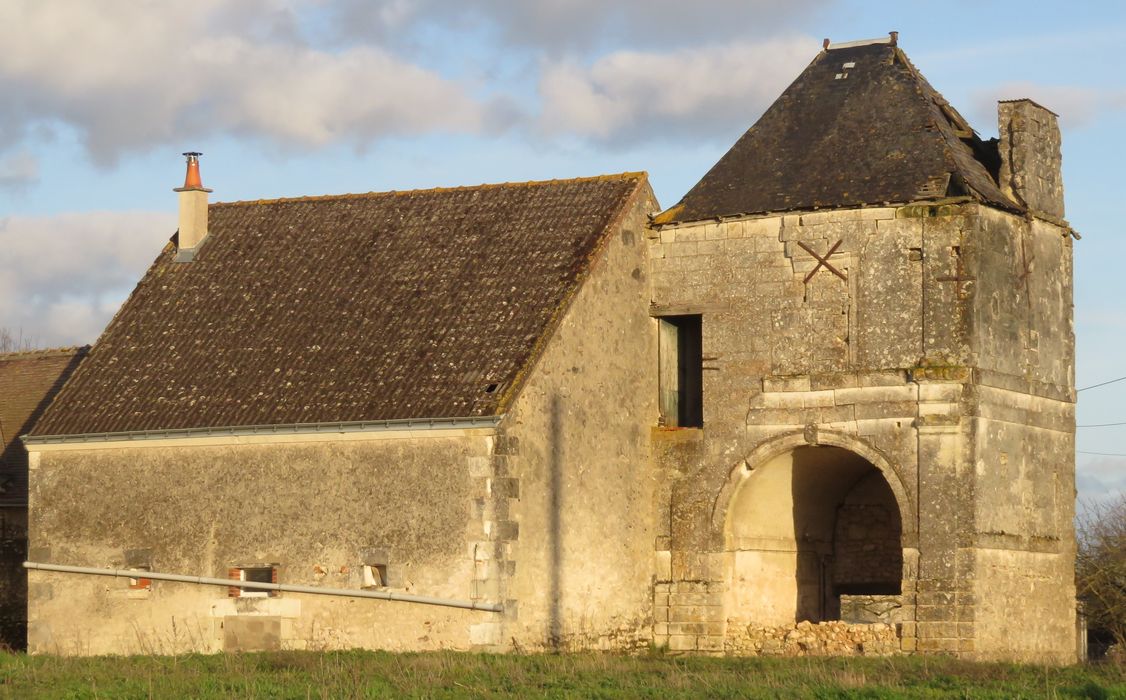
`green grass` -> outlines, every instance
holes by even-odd
[[[72,658],[0,654],[0,697],[23,698],[399,698],[525,697],[650,698],[1126,698],[1126,669],[1111,664],[1065,668],[971,663],[942,658],[846,659],[743,659],[669,656],[658,654],[635,656],[592,654],[556,655],[492,655],[446,652],[402,654],[360,651],[336,652],[286,652],[204,656]]]

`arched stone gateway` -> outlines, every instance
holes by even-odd
[[[904,517],[896,495],[881,469],[857,453],[834,445],[801,445],[736,470],[724,519],[724,540],[728,563],[728,588],[725,606],[728,623],[739,627],[749,624],[780,626],[805,621],[817,622],[843,619],[854,622],[891,622],[900,604],[904,575]]]

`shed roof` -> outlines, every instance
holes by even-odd
[[[219,204],[209,207],[209,234],[191,262],[177,263],[174,242],[165,247],[32,434],[37,436],[219,427],[487,416],[503,413],[523,374],[588,269],[593,256],[639,190],[648,188],[643,172],[582,179]]]
[[[27,453],[18,438],[30,430],[89,349],[84,347],[9,353],[0,353],[0,506],[25,505],[27,497]]]
[[[659,224],[772,212],[900,203],[966,195],[985,203],[1011,210],[1020,210],[1020,205],[1004,194],[997,185],[999,157],[995,140],[984,141],[915,68],[901,50],[886,40],[823,50],[746,133],[678,203],[654,219]]]

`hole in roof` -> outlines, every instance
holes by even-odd
[[[485,393],[489,394],[493,393],[497,390],[499,385],[496,383],[489,383],[485,389]]]

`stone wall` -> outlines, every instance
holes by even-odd
[[[175,446],[35,451],[31,455],[31,559],[48,563],[122,569],[142,550],[153,571],[226,578],[231,567],[277,565],[279,582],[360,590],[363,566],[370,550],[383,551],[391,590],[448,598],[495,600],[478,585],[476,556],[485,528],[475,504],[489,496],[494,438],[486,431],[434,431],[328,442],[202,445],[186,440]],[[131,590],[128,579],[37,572],[30,573],[29,648],[34,653],[94,654],[207,652],[260,647],[324,649],[362,647],[404,649],[472,648],[471,627],[499,614],[383,601],[283,593],[276,597],[229,598],[227,588],[155,581],[149,591]],[[267,634],[252,634],[244,618],[262,619]],[[228,624],[243,631],[247,646],[226,631]]]
[[[519,607],[510,612],[504,630],[496,629],[498,645],[517,640],[521,649],[639,649],[651,644],[655,477],[651,470],[648,427],[657,421],[656,328],[648,313],[648,269],[645,236],[646,215],[657,207],[648,191],[639,197],[617,231],[593,260],[590,275],[573,299],[551,345],[544,352],[502,425],[507,436],[518,448],[508,459],[508,471],[519,480],[519,497],[508,502],[508,517],[519,525],[519,539],[511,545],[512,568],[505,595]]]
[[[1071,240],[1067,228],[1049,220],[1017,216],[965,201],[788,214],[658,227],[651,235],[654,314],[701,314],[704,358],[703,429],[655,431],[654,456],[663,476],[656,548],[670,562],[667,586],[691,584],[708,590],[705,610],[723,607],[722,620],[741,619],[736,581],[745,551],[729,540],[732,500],[763,466],[802,447],[835,446],[859,455],[876,467],[891,488],[901,522],[902,649],[973,657],[1066,661],[1073,658],[1074,591],[1066,569],[1073,560],[1070,523],[1074,494],[1073,332],[1071,325]],[[892,551],[891,537],[883,527],[870,527],[855,543],[851,556],[872,555],[866,565],[839,570],[847,579],[878,567],[881,580],[897,567],[875,551]],[[873,508],[843,509],[844,546],[857,521],[888,521]],[[803,553],[799,537],[790,571],[799,579],[825,563]],[[676,640],[669,620],[669,647],[715,649],[716,641],[705,633]],[[1038,633],[1030,611],[1050,618],[1051,633]],[[1008,609],[1024,630],[1013,635],[1001,618]],[[1016,576],[1017,563],[1036,565],[1026,577]],[[1028,607],[1012,605],[1027,595],[1036,601]],[[703,613],[681,625],[710,622]]]
[[[853,624],[837,621],[813,623],[807,621],[791,625],[769,627],[752,624],[733,628],[726,641],[725,652],[732,655],[797,657],[814,656],[888,656],[900,653],[900,643],[894,625],[881,623]]]
[[[855,593],[862,587],[881,589],[868,592],[888,593],[890,589],[898,589],[902,576],[902,553],[900,517],[894,496],[878,474],[866,478],[851,491],[837,511],[833,552],[833,580],[837,589]]]

